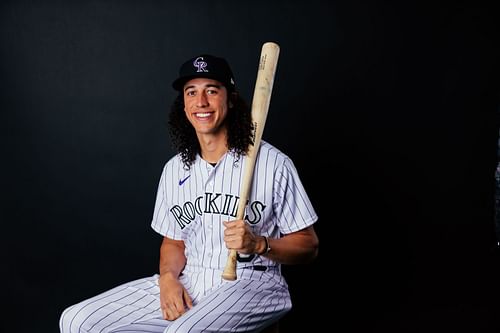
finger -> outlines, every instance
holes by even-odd
[[[228,237],[231,237],[239,234],[240,233],[238,228],[234,226],[229,227],[224,230],[224,235]]]
[[[242,236],[236,231],[238,230],[226,230],[224,233],[224,235],[228,242],[229,241],[239,239],[237,238]]]
[[[231,221],[223,221],[223,225],[226,227],[226,231],[229,227],[229,229],[234,227],[235,226],[235,222],[237,221],[233,220]]]
[[[233,247],[237,246],[241,244],[242,239],[241,235],[239,235],[235,233],[227,233],[229,234],[225,234],[223,239],[226,244],[226,246]]]
[[[192,306],[192,302],[191,298],[185,289],[184,288],[183,294],[184,300],[188,308],[191,309],[193,305]]]
[[[166,314],[166,319],[171,321],[176,319],[181,315],[173,308],[168,308],[165,310]]]
[[[162,313],[163,319],[168,320],[168,315],[166,310],[164,309],[162,309]]]
[[[173,311],[174,311],[176,316],[179,316],[185,312],[184,301],[183,299],[180,299],[174,303],[174,307]]]

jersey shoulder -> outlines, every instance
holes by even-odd
[[[270,157],[277,161],[278,161],[282,162],[279,164],[287,163],[291,163],[293,164],[289,156],[285,153],[273,145],[266,141],[262,140],[261,141],[261,145],[259,149],[259,154],[260,158],[268,158]]]

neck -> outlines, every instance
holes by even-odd
[[[200,144],[201,152],[201,157],[206,161],[210,163],[217,163],[220,159],[228,150],[227,145],[226,136],[225,134],[221,135],[212,135],[205,134],[201,135],[198,135],[198,139]]]

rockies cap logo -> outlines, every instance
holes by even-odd
[[[197,72],[208,72],[208,70],[206,68],[208,64],[205,62],[203,57],[198,57],[194,60],[193,65],[193,66],[197,68]]]

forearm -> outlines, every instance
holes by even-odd
[[[302,264],[310,262],[315,259],[318,253],[318,248],[319,242],[316,234],[312,226],[303,230],[286,235],[281,238],[271,239],[273,238],[268,238],[268,242],[271,249],[267,254],[265,240],[263,237],[259,237],[259,242],[256,252],[274,261],[284,264]]]
[[[160,250],[160,257],[159,268],[160,276],[168,275],[174,278],[178,278],[184,267],[186,263],[186,258],[184,252],[184,242],[174,240],[164,237]]]

